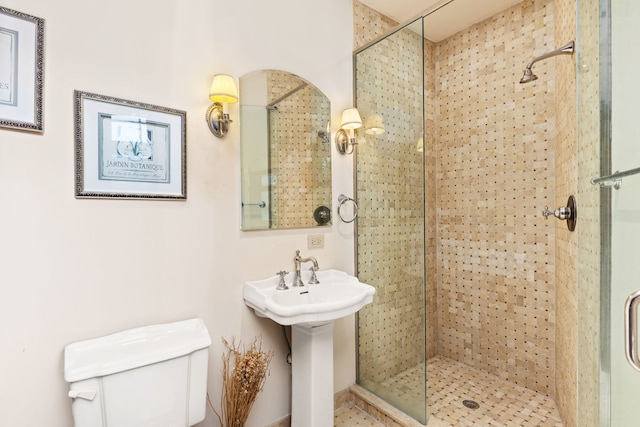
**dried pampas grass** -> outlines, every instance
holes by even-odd
[[[268,366],[273,356],[273,351],[263,352],[261,338],[256,337],[248,350],[241,352],[240,345],[236,345],[235,339],[230,343],[223,338],[222,341],[226,348],[226,352],[222,355],[222,370],[223,386],[221,400],[221,413],[217,412],[209,400],[210,405],[218,417],[222,427],[240,427],[244,426],[257,396],[263,388],[268,372]]]

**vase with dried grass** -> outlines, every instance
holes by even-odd
[[[241,345],[236,343],[234,338],[230,343],[222,338],[226,350],[222,357],[222,377],[223,383],[221,399],[221,410],[219,414],[209,400],[209,404],[217,416],[222,427],[240,427],[244,426],[257,396],[263,388],[268,372],[268,366],[273,356],[273,351],[263,351],[261,337],[256,337],[248,349],[241,349]]]

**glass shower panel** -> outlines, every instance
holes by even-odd
[[[430,148],[424,137],[424,45],[422,33],[422,19],[417,21],[366,47],[355,54],[356,103],[363,119],[363,129],[359,131],[356,167],[356,192],[359,209],[357,228],[357,271],[359,279],[376,287],[375,301],[360,311],[358,317],[358,383],[422,423],[426,423],[426,320],[425,279],[425,154]],[[375,133],[381,122],[384,133]]]
[[[624,323],[625,314],[624,310],[625,302],[630,295],[640,290],[640,268],[637,245],[640,234],[640,199],[637,192],[640,187],[640,175],[624,177],[621,189],[612,191],[611,208],[611,242],[610,337],[611,389],[611,426],[634,426],[640,424],[640,406],[637,401],[640,390],[640,372],[632,368],[625,358]],[[635,0],[611,1],[611,79],[612,85],[611,102],[611,128],[612,132],[611,159],[611,171],[626,171],[640,167],[640,145],[638,141],[638,122],[637,102],[640,91],[634,71],[640,63],[637,55],[628,53],[640,50],[640,30],[637,24],[640,17],[640,4]]]

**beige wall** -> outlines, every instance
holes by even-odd
[[[290,412],[290,369],[284,360],[287,352],[280,328],[268,320],[257,318],[242,302],[242,280],[269,277],[279,270],[291,268],[296,248],[319,259],[320,267],[353,271],[352,225],[336,224],[325,230],[325,249],[306,250],[307,230],[240,232],[239,125],[235,121],[228,136],[220,140],[210,134],[204,120],[210,79],[216,73],[228,73],[237,77],[259,69],[286,69],[312,82],[332,100],[332,119],[352,103],[351,43],[352,37],[352,12],[349,0],[332,0],[304,4],[294,0],[279,1],[277,5],[256,0],[229,2],[202,0],[132,1],[115,0],[102,4],[77,0],[5,0],[2,5],[46,19],[44,116],[46,132],[42,135],[0,129],[1,252],[0,283],[0,347],[2,351],[0,409],[3,425],[66,427],[72,425],[68,386],[63,379],[63,351],[65,344],[137,326],[195,317],[203,318],[211,335],[208,388],[214,402],[218,402],[220,390],[221,337],[249,340],[262,333],[266,347],[276,351],[264,392],[257,401],[247,426],[262,427]],[[183,202],[104,200],[78,200],[74,198],[74,138],[72,94],[75,89],[187,110],[187,171],[188,199]],[[354,320],[350,317],[337,322],[335,332],[335,387],[339,391],[355,381]],[[351,158],[333,154],[333,195],[352,194]],[[206,426],[218,425],[212,413],[208,412]],[[229,108],[233,119],[239,119],[236,103]]]

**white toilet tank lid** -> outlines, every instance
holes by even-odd
[[[73,382],[95,377],[100,377],[179,357],[210,346],[211,340],[205,325],[201,319],[192,319],[172,323],[153,325],[127,330],[103,337],[82,341],[70,344],[65,347],[65,358],[64,377],[67,382]]]

